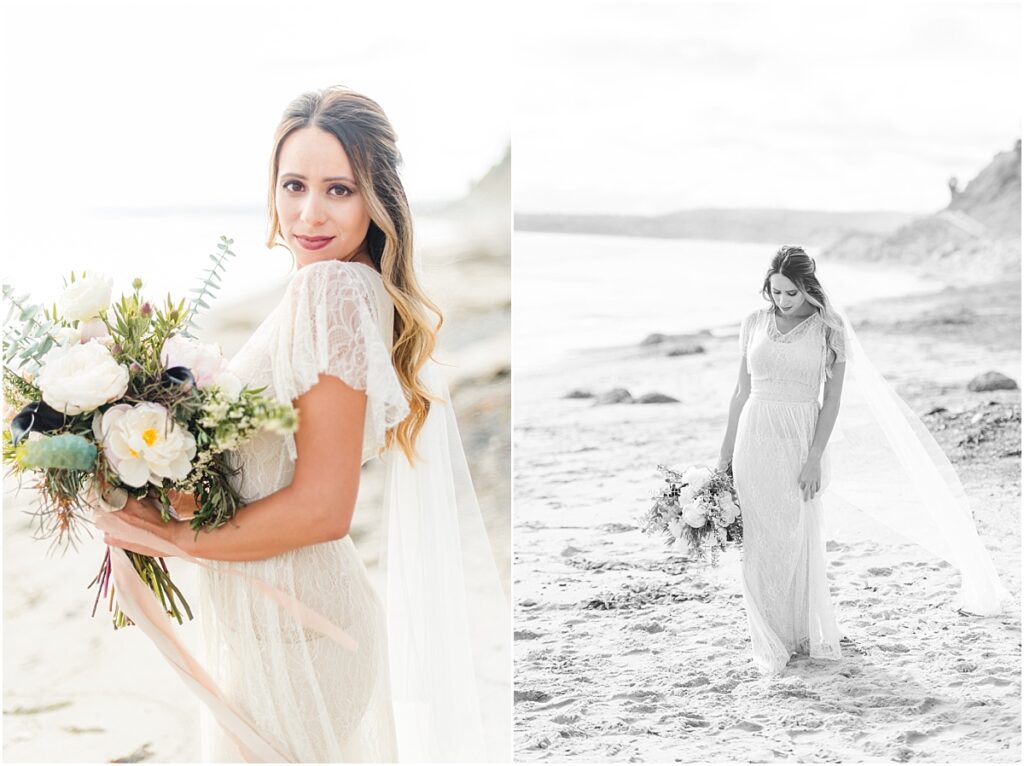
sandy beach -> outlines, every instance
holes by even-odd
[[[85,590],[100,564],[104,547],[99,540],[86,538],[77,553],[47,555],[47,544],[32,539],[32,519],[24,513],[34,501],[28,485],[15,497],[16,483],[4,479],[4,760],[14,762],[185,762],[199,760],[199,704],[148,639],[130,628],[114,632],[102,603],[93,619],[89,616],[96,590]],[[499,190],[488,193],[489,209],[502,211],[498,216],[477,213],[477,231],[466,226],[455,244],[424,245],[421,250],[426,288],[447,315],[436,358],[446,363],[460,429],[504,588],[509,590],[510,484],[510,298],[507,183],[503,202]],[[233,354],[278,300],[284,287],[233,305],[217,305],[203,323],[203,340],[219,342],[227,355]],[[365,466],[351,535],[369,567],[377,563],[381,465],[375,461]],[[193,567],[170,562],[176,582],[186,594],[197,594]],[[197,624],[181,627],[185,640],[197,646]]]
[[[828,542],[828,577],[844,641],[842,661],[795,659],[781,677],[763,678],[753,669],[739,583],[739,551],[729,551],[717,569],[688,561],[638,530],[637,522],[659,485],[658,462],[676,467],[717,461],[738,363],[735,328],[647,346],[638,345],[576,354],[558,368],[516,383],[515,476],[515,745],[518,760],[573,761],[923,761],[1019,762],[1020,758],[1020,390],[969,392],[966,383],[979,374],[993,369],[1020,379],[1020,280],[1016,274],[1005,281],[899,299],[888,298],[848,307],[863,343],[876,365],[931,429],[962,477],[981,536],[1013,598],[1002,615],[985,618],[961,615],[950,606],[959,584],[951,568],[915,546],[888,546],[871,541],[866,525]],[[600,394],[621,386],[635,397],[655,391],[679,399],[677,403],[596,405],[591,398],[564,398],[573,390]],[[701,345],[703,353],[668,355],[666,346]],[[649,332],[671,334],[672,327],[651,327]]]

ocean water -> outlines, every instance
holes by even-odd
[[[538,371],[560,363],[570,351],[638,343],[650,333],[684,333],[706,329],[729,331],[750,311],[765,305],[759,290],[777,244],[738,243],[718,241],[677,240],[527,232],[515,232],[513,254],[513,364],[517,374]],[[838,304],[847,305],[873,298],[900,295],[940,288],[942,284],[898,268],[829,263],[809,247],[824,287]]]

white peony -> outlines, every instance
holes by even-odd
[[[719,494],[717,498],[721,512],[721,516],[724,524],[729,525],[733,523],[739,515],[740,510],[733,500],[729,493],[724,492]]]
[[[196,441],[190,432],[174,423],[165,407],[155,403],[144,402],[133,406],[123,404],[115,405],[93,421],[94,431],[111,466],[126,485],[141,488],[147,481],[159,486],[166,479],[180,481],[186,478],[191,470],[191,462],[197,453]]]
[[[168,368],[181,366],[189,369],[199,389],[213,384],[218,375],[227,371],[227,361],[217,345],[204,344],[176,334],[165,341],[160,356],[161,362]]]
[[[211,385],[222,390],[227,397],[232,400],[237,400],[242,392],[243,385],[240,379],[232,372],[225,370],[216,375],[212,381]]]
[[[69,321],[85,321],[96,317],[108,308],[111,300],[112,280],[98,275],[87,275],[70,284],[58,300],[61,313]]]
[[[684,473],[682,479],[684,483],[688,484],[692,492],[695,492],[705,484],[712,478],[713,470],[705,466],[694,466],[687,469]]]
[[[706,517],[704,509],[693,503],[689,503],[682,508],[682,520],[691,527],[698,528],[703,527],[706,522]]]
[[[43,357],[37,381],[44,401],[57,411],[74,415],[93,410],[103,404],[116,400],[125,394],[129,381],[129,373],[127,367],[116,362],[108,349],[95,339],[84,343],[67,347],[57,347]]]

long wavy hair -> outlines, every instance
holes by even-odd
[[[771,292],[770,277],[775,274],[780,274],[790,280],[816,310],[826,325],[826,377],[831,377],[832,371],[838,357],[838,349],[836,338],[842,335],[842,320],[834,309],[825,291],[817,277],[815,261],[801,247],[787,245],[779,248],[773,257],[763,283],[762,296],[775,307],[775,302]]]
[[[322,90],[306,92],[294,99],[285,110],[275,133],[270,162],[270,182],[268,200],[269,226],[268,249],[283,242],[275,201],[280,152],[284,140],[299,128],[316,127],[334,135],[342,145],[348,157],[371,220],[365,242],[369,255],[383,278],[383,283],[395,306],[392,360],[410,408],[410,414],[386,434],[385,449],[396,442],[411,462],[415,456],[414,442],[425,422],[433,398],[418,378],[418,374],[433,352],[443,319],[441,312],[420,287],[413,268],[413,241],[412,218],[406,194],[398,172],[402,160],[396,144],[396,134],[382,108],[372,99],[344,87],[333,86]]]

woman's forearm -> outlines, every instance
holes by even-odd
[[[838,399],[826,398],[819,413],[813,439],[809,451],[809,456],[820,459],[823,454],[837,419],[840,403]]]
[[[723,442],[720,455],[721,460],[725,462],[731,462],[738,428],[738,421],[743,408],[749,396],[749,392],[743,390],[738,388],[735,392],[730,401],[729,417],[728,421],[727,430]]]
[[[337,500],[332,501],[329,497],[306,496],[290,486],[239,509],[233,520],[219,528],[195,532],[183,524],[178,543],[188,553],[196,558],[226,561],[240,561],[264,559],[298,548],[343,537],[347,534],[354,508],[342,508]]]

